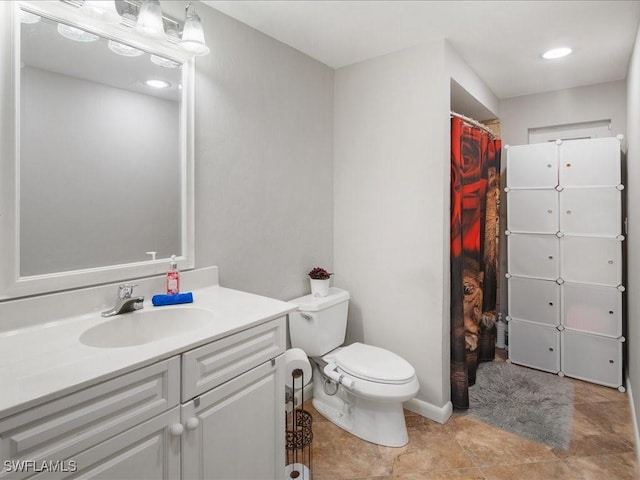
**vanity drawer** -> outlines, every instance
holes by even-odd
[[[0,470],[0,478],[25,478],[36,473],[33,468],[22,471],[7,472],[7,461],[16,460],[34,461],[38,464],[44,461],[51,462],[72,458],[80,452],[122,432],[179,404],[179,385],[180,365],[179,358],[175,357],[46,403],[0,420],[0,456],[3,460]],[[16,471],[17,461],[10,468]]]
[[[283,353],[286,348],[286,317],[281,317],[249,329],[229,336],[183,354],[182,369],[182,401],[185,402]]]

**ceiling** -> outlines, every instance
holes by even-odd
[[[498,98],[506,98],[604,82],[624,79],[640,21],[640,1],[559,1],[326,1],[320,0],[271,1],[265,0],[229,1],[203,0],[206,4],[292,47],[333,68],[337,68],[438,39],[446,38],[466,62],[485,82]],[[550,61],[541,60],[540,53],[557,46],[571,46],[575,53],[566,58]]]

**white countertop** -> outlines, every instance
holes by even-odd
[[[193,290],[194,303],[184,305],[208,309],[211,313],[211,323],[202,328],[179,335],[145,344],[128,347],[102,348],[87,346],[80,342],[79,338],[82,333],[91,327],[118,317],[104,318],[94,313],[29,327],[0,334],[0,418],[4,417],[43,402],[159,361],[245,329],[282,316],[297,309],[294,304],[218,286]],[[144,303],[144,310],[176,308],[180,306],[154,307],[148,298]]]

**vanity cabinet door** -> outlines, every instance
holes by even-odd
[[[179,435],[171,435],[172,426],[180,424],[180,407],[176,406],[171,410],[160,415],[77,455],[63,464],[67,472],[44,472],[31,478],[40,480],[69,479],[73,478],[115,480],[175,480],[180,478],[180,458],[181,441]]]
[[[182,424],[186,427],[182,439],[182,479],[219,480],[275,480],[284,478],[285,445],[284,357],[281,355],[263,364],[182,405],[181,410]]]
[[[38,463],[45,461],[61,461],[74,458],[77,454],[162,413],[179,404],[180,377],[180,362],[178,356],[89,387],[75,393],[41,404],[0,420],[0,457],[3,461],[18,462],[22,460],[32,460]],[[0,465],[0,478],[27,478],[34,470],[8,472],[6,462]]]

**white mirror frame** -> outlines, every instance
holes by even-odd
[[[181,236],[182,254],[177,257],[180,270],[192,269],[195,265],[194,228],[194,61],[176,48],[151,41],[124,27],[104,24],[80,14],[77,9],[61,2],[1,1],[0,6],[0,233],[0,301],[15,298],[121,281],[166,273],[168,263],[166,259],[144,261],[132,263],[25,277],[20,277],[19,254],[19,160],[20,38],[20,24],[19,13],[21,5],[32,12],[56,20],[78,25],[103,37],[119,40],[152,53],[158,54],[183,63],[182,72],[182,100],[180,110],[181,194]]]

